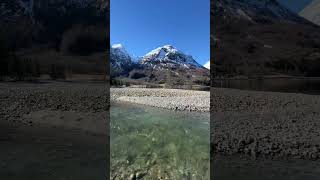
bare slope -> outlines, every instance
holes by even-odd
[[[301,16],[305,18],[318,25],[320,25],[320,0],[315,0],[313,1],[299,13]]]

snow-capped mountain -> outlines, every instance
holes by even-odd
[[[111,77],[116,78],[128,78],[139,81],[152,83],[181,84],[179,85],[188,84],[208,84],[209,80],[209,70],[197,63],[192,57],[185,54],[177,49],[171,45],[166,45],[155,49],[148,53],[139,60],[134,62],[133,59],[121,44],[116,44],[111,46],[110,56],[111,68]]]
[[[211,7],[213,28],[214,34],[211,35],[211,40],[214,50],[211,52],[214,57],[214,69],[211,70],[213,76],[223,76],[227,77],[242,76],[254,77],[258,76],[283,74],[290,75],[299,75],[303,76],[313,71],[314,66],[303,68],[309,66],[304,60],[306,56],[312,55],[314,48],[320,51],[320,34],[319,27],[317,27],[309,21],[289,10],[275,0],[213,0]]]
[[[175,69],[186,69],[184,70],[193,69],[204,69],[204,67],[196,62],[191,56],[185,54],[177,49],[171,45],[166,45],[155,49],[148,53],[139,60],[134,61],[134,60],[131,56],[121,44],[115,44],[111,46],[110,55],[111,70],[117,74],[115,75],[124,75],[129,73],[129,71],[135,68],[144,69],[151,69],[154,71],[170,70]]]
[[[129,71],[132,70],[133,63],[132,60],[131,56],[129,54],[121,44],[115,44],[111,46],[110,53],[110,62],[111,72],[111,76],[128,75]]]
[[[192,56],[184,54],[184,53],[178,50],[174,47],[171,45],[164,45],[166,46],[159,47],[153,50],[145,55],[140,62],[140,64],[151,67],[154,69],[171,68],[203,68],[203,66],[202,66],[195,61]]]
[[[318,25],[320,25],[320,0],[315,0],[313,1],[299,13],[301,16],[305,18]]]
[[[298,23],[305,22],[305,20],[281,5],[275,0],[214,0],[213,3],[213,15],[222,17],[225,19],[232,18],[233,20],[238,19],[242,19],[250,21],[254,23],[278,22],[285,22]]]
[[[111,56],[116,56],[118,60],[119,59],[122,60],[126,62],[131,62],[131,57],[124,47],[120,44],[115,44],[111,46],[111,52],[110,50]]]

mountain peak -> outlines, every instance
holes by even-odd
[[[192,56],[184,54],[184,53],[176,49],[174,46],[170,45],[166,45],[159,47],[151,51],[144,56],[143,57],[140,63],[143,64],[149,65],[155,67],[159,67],[164,68],[162,67],[169,68],[177,67],[179,66],[188,68],[192,67],[201,68],[202,66],[195,61]]]
[[[112,46],[111,44],[110,55],[110,63],[112,68],[111,69],[111,76],[114,76],[126,74],[131,68],[132,63],[132,59],[128,52],[125,49],[121,44],[113,44]]]
[[[113,43],[112,48],[116,49],[119,48],[117,49],[122,49],[123,48],[122,44],[114,44]]]
[[[175,53],[179,51],[173,46],[171,45],[166,45],[159,47],[151,51],[144,56],[152,56],[159,55],[159,54],[163,56],[165,56],[166,53]]]
[[[170,49],[176,49],[174,46],[170,45],[165,45],[161,48]]]
[[[122,44],[114,44],[112,45],[111,46],[111,51],[115,52],[119,54],[119,53],[123,55],[121,56],[126,56],[128,58],[130,57],[131,58],[129,54],[126,50]]]

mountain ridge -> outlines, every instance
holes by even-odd
[[[213,2],[214,6],[212,6],[215,16],[222,16],[224,20],[232,18],[233,20],[240,19],[244,19],[249,21],[253,23],[272,23],[281,21],[285,22],[296,23],[308,23],[304,19],[300,17],[295,13],[286,8],[276,0],[216,0]]]
[[[319,27],[307,20],[292,12],[273,0],[263,0],[259,1],[251,0],[214,0],[211,5],[211,26],[212,24],[211,45],[212,77],[235,77],[239,76],[256,77],[271,75],[313,76],[320,75],[317,60],[320,57],[316,54],[320,49],[320,32]],[[239,17],[236,13],[238,8],[243,11],[243,15]],[[271,11],[270,7],[278,6]]]
[[[142,64],[149,64],[166,63],[171,65],[172,67],[175,63],[177,64],[189,68],[193,67],[200,68],[202,67],[192,56],[188,55],[177,49],[174,46],[170,45],[166,45],[159,47],[149,52],[145,55],[142,58],[140,62]]]
[[[122,54],[128,54],[125,50],[122,45],[118,44],[119,45],[112,45],[111,48],[110,60],[111,62],[111,72],[115,72],[115,70],[121,70],[116,73],[112,73],[110,77],[117,78],[127,78],[137,80],[142,82],[161,83],[167,83],[170,81],[175,82],[182,84],[187,82],[192,83],[197,79],[209,77],[209,72],[206,68],[199,64],[189,55],[185,54],[171,45],[167,45],[161,46],[147,53],[137,61],[133,61],[133,59],[131,56],[121,55]],[[124,51],[121,53],[115,53],[115,49],[120,49]],[[193,73],[195,75],[190,75]]]
[[[299,14],[300,15],[305,18],[314,23],[320,26],[320,0],[313,0],[310,4],[305,7]]]

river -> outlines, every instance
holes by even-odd
[[[110,137],[111,147],[111,179],[127,179],[135,176],[144,179],[175,179],[196,180],[209,179],[209,166],[210,162],[209,157],[209,142],[210,137],[209,128],[209,113],[186,112],[178,112],[138,105],[126,104],[111,104],[111,123],[110,127],[111,131]]]

